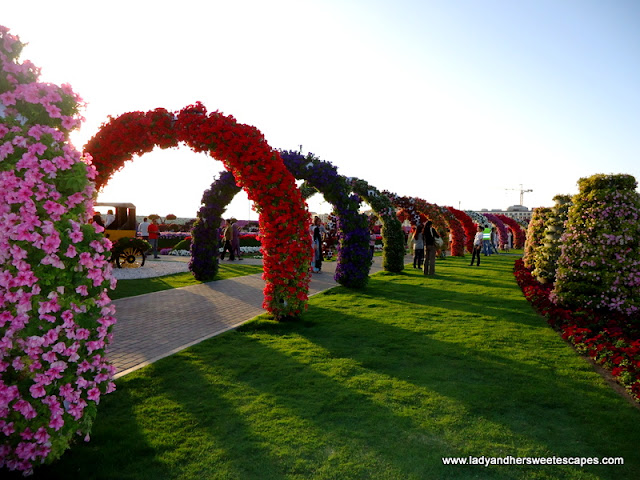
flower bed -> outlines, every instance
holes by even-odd
[[[561,333],[563,338],[573,344],[577,351],[592,358],[595,362],[607,368],[618,382],[623,385],[635,400],[640,402],[640,327],[628,317],[618,313],[603,314],[591,310],[581,309],[571,310],[556,306],[550,299],[553,284],[540,284],[532,275],[530,270],[526,268],[522,259],[518,259],[515,263],[514,272],[516,279],[524,294],[538,312],[546,318],[549,324]]]

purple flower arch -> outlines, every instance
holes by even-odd
[[[482,213],[486,218],[497,227],[499,236],[499,247],[503,248],[504,245],[508,243],[508,237],[507,228],[502,220],[495,215],[488,213]]]
[[[337,212],[338,228],[337,264],[334,279],[342,285],[351,288],[361,288],[367,284],[371,261],[369,251],[369,238],[368,221],[366,215],[359,213],[360,198],[356,195],[349,195],[352,187],[345,178],[337,173],[337,168],[330,163],[320,160],[311,153],[306,155],[293,151],[280,151],[280,155],[285,165],[295,178],[304,180],[309,185],[324,195],[325,200],[333,205]],[[217,227],[220,223],[224,210],[239,190],[232,175],[227,175],[223,173],[205,193],[202,200],[203,204],[198,214],[198,221],[193,230],[191,270],[197,278],[205,274],[207,279],[212,279],[218,269],[218,250]],[[206,255],[200,255],[201,250],[205,251]],[[194,257],[198,252],[197,261]]]

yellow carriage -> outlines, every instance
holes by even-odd
[[[110,209],[114,212],[113,219],[108,225],[105,221],[105,236],[110,239],[113,244],[112,257],[118,268],[138,268],[143,266],[146,258],[145,254],[148,244],[144,240],[136,238],[136,206],[130,203],[121,203],[95,202],[94,207],[106,207]]]

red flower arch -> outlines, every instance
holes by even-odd
[[[224,163],[226,169],[233,173],[237,183],[246,191],[260,217],[265,286],[263,307],[278,318],[298,316],[306,307],[310,277],[308,271],[311,255],[311,246],[308,240],[309,216],[306,206],[292,174],[288,171],[278,153],[268,145],[260,131],[254,127],[238,123],[233,117],[216,112],[208,114],[204,106],[198,103],[173,114],[162,108],[147,112],[130,112],[109,120],[83,149],[91,155],[97,171],[96,184],[99,189],[134,155],[143,155],[157,146],[163,148],[176,147],[181,141],[197,152],[206,152]]]

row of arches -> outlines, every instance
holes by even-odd
[[[161,148],[177,147],[181,142],[197,152],[203,151],[223,162],[226,168],[203,194],[201,207],[193,229],[190,268],[196,278],[203,281],[214,280],[218,270],[218,247],[217,228],[229,203],[240,190],[244,189],[260,215],[260,232],[264,258],[265,298],[264,307],[278,318],[299,315],[306,305],[309,277],[307,269],[311,253],[308,237],[309,217],[304,200],[307,195],[319,192],[335,209],[338,226],[336,281],[350,288],[362,287],[367,284],[370,268],[368,219],[360,210],[361,201],[367,202],[382,223],[383,249],[383,269],[398,273],[404,268],[405,237],[400,220],[416,223],[430,219],[438,230],[449,233],[445,247],[455,256],[464,255],[465,250],[471,251],[475,222],[464,212],[448,207],[441,207],[416,197],[406,197],[379,190],[364,180],[340,175],[335,166],[312,155],[294,151],[279,151],[270,147],[260,132],[253,127],[237,123],[233,117],[216,112],[208,113],[203,105],[198,103],[175,113],[162,109],[145,112],[130,112],[109,120],[85,146],[98,172],[95,185],[100,188],[135,155],[143,155],[157,146]],[[524,240],[522,229],[505,218],[486,214],[487,219],[498,227],[501,243],[507,242],[507,225],[516,232],[516,241]],[[303,188],[297,188],[295,180],[304,180]]]

